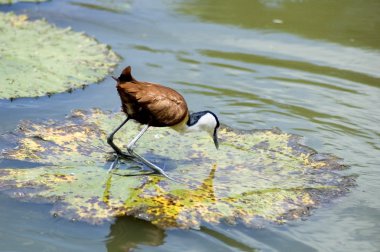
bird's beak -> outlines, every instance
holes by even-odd
[[[110,76],[116,81],[118,81],[118,78],[117,78],[113,76]]]
[[[215,130],[213,135],[213,139],[216,149],[219,149],[219,145],[217,135],[217,131]]]

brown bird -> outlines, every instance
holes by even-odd
[[[113,77],[117,83],[116,87],[121,99],[122,109],[127,117],[109,136],[107,139],[108,144],[113,148],[116,153],[116,160],[110,167],[109,171],[113,169],[117,163],[119,157],[123,158],[136,160],[142,162],[155,171],[170,179],[171,179],[161,168],[147,160],[135,152],[133,148],[137,141],[146,131],[150,127],[170,127],[178,132],[185,133],[195,131],[207,131],[212,137],[216,148],[218,148],[217,130],[220,124],[217,116],[212,111],[203,111],[190,114],[185,100],[182,95],[170,88],[158,84],[147,82],[140,82],[133,78],[131,74],[131,67],[127,66],[118,78]],[[146,125],[142,130],[127,146],[127,150],[129,154],[122,152],[113,142],[113,138],[115,134],[129,119],[133,119],[141,124]]]

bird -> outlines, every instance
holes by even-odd
[[[116,82],[116,88],[120,97],[122,110],[126,114],[126,119],[107,137],[107,142],[112,148],[116,155],[116,159],[109,169],[109,173],[116,165],[119,158],[130,159],[143,163],[153,170],[153,172],[158,173],[169,179],[174,180],[166,174],[164,170],[146,159],[134,151],[134,147],[136,143],[149,127],[169,127],[178,132],[182,133],[186,133],[198,131],[205,131],[211,136],[217,150],[219,147],[217,133],[220,123],[216,114],[208,110],[192,113],[190,114],[186,101],[182,95],[173,89],[160,84],[150,82],[138,81],[131,74],[132,69],[129,65],[122,72],[118,78],[111,76]],[[122,152],[119,147],[114,144],[113,140],[114,136],[131,118],[145,127],[127,144],[127,149],[128,153]]]

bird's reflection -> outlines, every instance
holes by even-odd
[[[158,246],[163,244],[165,239],[166,235],[165,231],[146,221],[141,220],[131,217],[118,217],[115,221],[110,227],[110,233],[108,236],[106,244],[107,251],[117,252],[126,251],[132,251],[141,245],[150,246]]]

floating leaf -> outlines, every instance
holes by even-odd
[[[220,150],[216,151],[212,141],[207,134],[197,133],[182,136],[169,128],[151,128],[140,140],[135,150],[164,169],[170,176],[181,183],[177,183],[158,175],[127,176],[133,173],[141,173],[142,165],[127,160],[110,175],[106,172],[110,164],[111,150],[104,139],[124,119],[125,115],[106,113],[99,110],[93,110],[89,112],[77,111],[63,121],[49,121],[41,123],[26,122],[21,124],[18,131],[3,136],[3,141],[14,147],[2,151],[3,169],[0,169],[0,189],[13,197],[34,201],[47,201],[53,203],[52,214],[62,217],[96,223],[118,216],[128,215],[147,220],[161,227],[197,228],[203,223],[217,223],[224,221],[231,223],[241,222],[247,225],[261,225],[262,221],[283,222],[289,219],[297,219],[309,213],[312,208],[343,194],[353,185],[353,178],[342,176],[339,171],[345,167],[339,163],[339,159],[329,155],[319,154],[312,150],[299,144],[299,137],[276,130],[262,130],[237,132],[226,127],[219,130],[221,142]],[[139,130],[142,126],[129,121],[126,126],[117,133],[115,141],[122,149],[127,143]],[[26,164],[33,164],[34,168],[20,169]]]
[[[28,21],[26,15],[16,15],[12,13],[0,13],[0,99],[22,97],[33,97],[62,92],[66,91],[99,81],[110,72],[119,60],[119,58],[108,46],[99,43],[94,39],[81,33],[75,32],[70,29],[61,29],[49,24],[44,20]]]

